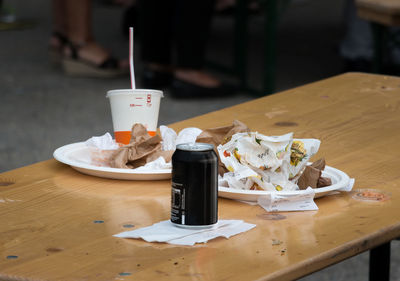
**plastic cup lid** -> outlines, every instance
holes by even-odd
[[[159,90],[147,89],[121,89],[117,90],[112,90],[108,91],[106,97],[108,98],[112,96],[121,95],[132,95],[151,94],[157,96],[161,97],[160,98],[164,97],[163,92]]]

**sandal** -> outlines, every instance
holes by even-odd
[[[130,73],[129,72],[129,68],[124,69],[120,67],[119,61],[115,58],[110,56],[101,63],[100,64],[96,64],[79,56],[79,50],[86,45],[82,45],[78,46],[69,41],[64,50],[66,49],[69,51],[69,55],[65,55],[65,51],[63,58],[62,63],[64,71],[69,75],[74,76],[88,77],[97,78],[110,78]]]
[[[69,40],[62,33],[55,31],[54,31],[51,36],[54,44],[50,43],[49,46],[49,53],[50,59],[53,64],[57,64],[61,63],[63,50],[66,45],[67,45]],[[58,43],[54,43],[55,41]]]

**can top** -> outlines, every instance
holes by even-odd
[[[213,148],[215,147],[211,144],[205,143],[182,143],[184,144],[179,144],[176,146],[176,150],[177,149],[185,151],[197,151],[201,152],[202,151],[207,151],[215,149]]]

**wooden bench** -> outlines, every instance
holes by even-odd
[[[382,73],[383,63],[385,56],[385,49],[389,41],[394,41],[394,38],[390,38],[388,30],[388,27],[400,26],[400,0],[356,0],[357,13],[359,17],[370,22],[372,29],[374,41],[374,64],[373,68],[376,73]],[[400,45],[396,41],[394,45]]]
[[[362,18],[369,21],[378,23],[382,25],[389,26],[400,26],[400,1],[396,0],[356,0],[357,9],[358,11],[358,15]]]

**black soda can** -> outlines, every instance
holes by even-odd
[[[171,222],[180,227],[206,227],[211,227],[217,223],[218,219],[218,159],[216,153],[214,152],[213,145],[204,143],[178,144],[172,158],[172,180],[171,203]]]

